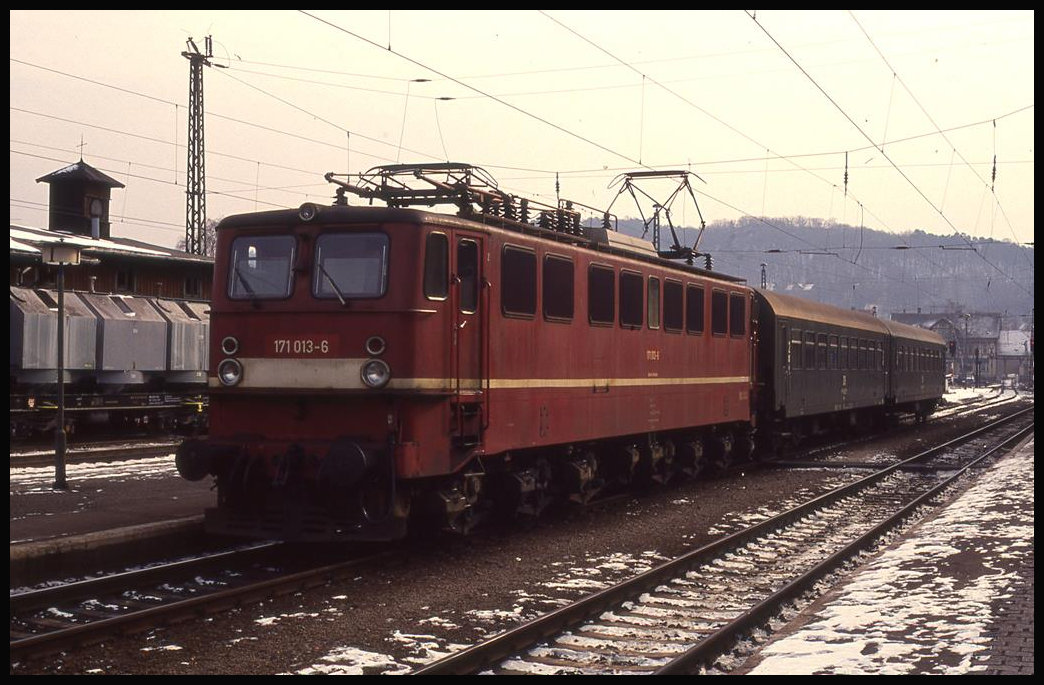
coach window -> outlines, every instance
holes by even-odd
[[[588,293],[589,323],[599,325],[612,324],[614,320],[615,308],[615,274],[612,268],[598,265],[590,265],[588,273]]]
[[[457,260],[457,275],[460,285],[460,291],[459,310],[464,313],[473,313],[477,311],[478,295],[478,272],[479,264],[478,245],[474,240],[462,239],[458,241]]]
[[[647,313],[648,327],[651,329],[659,329],[660,325],[660,282],[658,278],[654,277],[649,277],[648,281],[647,298]]]
[[[729,297],[729,327],[730,335],[734,337],[741,337],[745,334],[746,328],[745,324],[746,318],[745,296],[743,294],[733,293]]]
[[[291,293],[292,277],[291,267],[294,259],[296,239],[288,234],[278,236],[239,236],[232,243],[229,270],[228,294],[231,299],[275,299],[288,297]]]
[[[545,255],[543,267],[543,314],[546,319],[554,321],[571,321],[574,314],[574,272],[573,263],[570,259],[553,255]]]
[[[620,327],[631,329],[638,329],[642,326],[643,316],[643,279],[641,275],[635,272],[621,271],[619,284],[620,292]]]
[[[839,339],[839,368],[843,370],[848,370],[848,338],[842,335]]]
[[[449,254],[448,239],[445,234],[433,232],[427,235],[424,270],[424,294],[428,299],[437,300],[444,300],[448,293],[448,266]]]
[[[501,302],[504,315],[532,317],[536,309],[536,253],[530,249],[506,245],[502,255],[501,278]]]
[[[829,335],[828,362],[828,368],[834,370],[838,369],[838,336],[834,335]]]
[[[817,334],[816,357],[816,369],[826,369],[827,347],[827,335],[821,333]]]
[[[315,248],[315,267],[313,277],[313,294],[318,298],[343,300],[347,298],[375,298],[383,296],[386,290],[389,240],[385,233],[326,233],[317,238]]]
[[[717,335],[724,335],[727,331],[727,293],[717,290],[712,290],[711,315],[711,322],[712,334]]]
[[[683,285],[679,282],[668,279],[664,281],[663,300],[663,322],[664,330],[668,332],[681,332],[684,322]]]
[[[812,332],[806,332],[803,345],[804,349],[804,368],[810,370],[815,369],[815,334]]]
[[[789,357],[792,370],[793,369],[802,369],[802,345],[801,340],[802,334],[800,330],[796,329],[792,331],[792,336],[790,342],[790,352]]]
[[[688,285],[686,295],[686,329],[688,333],[697,334],[702,334],[705,329],[705,295],[704,288],[692,285]]]

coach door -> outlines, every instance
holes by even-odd
[[[454,428],[458,442],[463,447],[475,446],[481,442],[481,434],[485,421],[488,380],[484,371],[487,357],[486,342],[486,327],[488,323],[488,290],[485,286],[483,238],[478,235],[464,235],[457,233],[454,254],[452,285],[453,291],[453,309],[451,338],[453,381],[456,395]]]

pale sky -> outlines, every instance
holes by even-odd
[[[207,218],[331,200],[333,188],[322,179],[325,172],[359,173],[380,164],[452,160],[485,167],[503,190],[553,204],[557,195],[625,217],[638,215],[634,202],[611,183],[622,171],[688,169],[706,222],[750,216],[816,217],[898,233],[915,230],[1031,243],[1034,217],[1034,16],[1032,11],[539,11],[389,10],[371,11],[14,11],[10,11],[11,224],[46,227],[47,186],[34,180],[82,158],[127,186],[113,191],[112,234],[172,247],[184,235],[189,61],[181,55],[190,36],[202,51],[206,35],[213,36],[213,68],[204,69]],[[672,207],[675,225],[697,225],[695,208],[679,199]],[[674,185],[646,186],[653,198],[666,200]]]

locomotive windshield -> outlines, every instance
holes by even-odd
[[[291,266],[293,262],[295,245],[294,237],[288,236],[242,236],[235,239],[232,245],[230,270],[229,297],[233,299],[272,299],[289,297],[291,287]]]
[[[384,295],[386,287],[388,244],[388,236],[382,233],[326,233],[316,240],[315,265],[313,281],[313,294],[318,298],[334,298],[342,300],[346,298],[375,298]]]

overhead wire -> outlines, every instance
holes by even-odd
[[[986,182],[979,174],[975,167],[969,163],[957,148],[950,140],[932,116],[891,64],[865,28],[852,11],[848,10],[849,15],[878,55],[892,73],[894,77],[913,100],[928,120],[960,159],[979,180],[985,186]],[[998,205],[1002,204],[996,196],[994,185],[996,177],[996,119],[993,119],[993,137],[994,150],[992,176],[989,187]],[[1013,226],[1009,222],[1008,226],[1013,236],[1018,243]]]
[[[765,34],[797,68],[823,95],[864,138],[873,143],[872,139],[833,98],[801,65],[749,11],[747,13]],[[875,146],[877,150],[928,205],[934,209],[953,230],[955,234],[960,235],[971,247],[975,247],[957,228],[941,209],[937,207],[900,167],[892,160],[882,147]],[[1000,268],[980,253],[976,252],[979,257],[999,273],[1010,279]],[[1016,286],[1023,290],[1028,294],[1033,294],[1016,282]]]
[[[631,159],[629,156],[621,154],[597,143],[597,142],[590,140],[585,136],[580,135],[563,128],[556,125],[551,122],[549,122],[541,117],[538,117],[527,112],[526,112],[520,108],[516,107],[505,102],[494,96],[491,96],[479,89],[474,88],[462,83],[456,79],[451,78],[449,79],[467,87],[476,92],[483,97],[492,97],[496,100],[509,107],[511,107],[527,115],[527,116],[531,116],[539,120],[548,125],[555,127],[564,132],[574,136],[589,143],[597,146],[606,151],[620,156],[628,161],[635,162],[636,160]],[[731,205],[732,204],[722,202],[716,198],[710,197],[717,202],[721,202],[725,206],[727,206],[740,212],[744,214],[749,214],[738,208]],[[108,87],[113,87],[115,86],[108,86],[108,84],[104,84],[100,82],[94,81],[90,79],[82,79],[84,80],[98,85],[102,85]],[[350,135],[349,131],[343,127],[338,126],[332,122],[326,122],[338,127],[338,129],[346,132],[346,134]],[[398,55],[401,57],[410,61],[411,61],[420,66],[425,66],[418,62],[407,57],[403,55]],[[115,88],[124,92],[131,93],[141,96],[142,94],[127,90],[116,87]],[[250,122],[243,122],[230,117],[225,117],[234,121],[238,121],[241,123],[246,123],[252,125],[257,125],[255,124],[250,124]],[[388,143],[374,139],[371,140],[387,145],[391,145]],[[277,131],[280,133],[292,135],[285,131]],[[268,95],[272,95],[266,92],[259,88],[258,90],[267,94]],[[252,86],[249,84],[243,84],[248,86],[256,89],[256,86]],[[163,102],[163,100],[156,98],[150,98],[153,99]],[[361,134],[356,134],[364,138],[366,137]],[[445,146],[443,142],[443,148],[444,148],[443,152],[445,153]],[[349,30],[345,32],[353,35]],[[777,157],[783,159],[784,157],[777,155]],[[292,106],[296,106],[291,103],[286,103]],[[871,146],[872,147],[877,148],[876,144]],[[311,116],[315,115],[311,113],[307,113]],[[439,73],[438,71],[432,70],[435,73]],[[636,161],[641,165],[640,160]],[[818,154],[826,154],[824,153],[815,153]],[[535,171],[543,171],[541,170],[532,170]],[[213,116],[223,116],[214,114],[216,115]],[[261,128],[267,128],[262,126],[261,126]],[[503,168],[509,168],[507,167],[500,167]],[[323,23],[329,23],[328,21]],[[56,71],[55,69],[50,71]],[[60,71],[55,73],[61,73]],[[20,61],[18,60],[12,60],[15,61]],[[360,36],[355,36],[358,38]],[[428,68],[427,66],[423,68]],[[240,80],[241,84],[243,82]],[[273,95],[272,97],[277,97]],[[790,237],[795,237],[794,235]],[[370,41],[366,41],[369,42],[373,43]],[[786,231],[783,232],[786,233]]]
[[[771,149],[694,102],[678,93],[657,80],[649,76],[629,63],[557,19],[546,12],[538,10],[538,12],[570,33],[621,64],[641,75],[644,83],[646,79],[672,95],[748,141],[765,149],[768,154],[765,162],[771,155],[788,162],[800,170],[804,171],[835,187],[832,183],[825,179],[797,164],[792,160],[775,154]],[[798,237],[761,217],[758,219],[793,238]],[[863,269],[867,268],[851,260],[852,265]],[[750,213],[738,210],[742,213],[753,217]],[[839,255],[835,255],[844,261],[848,261]]]

